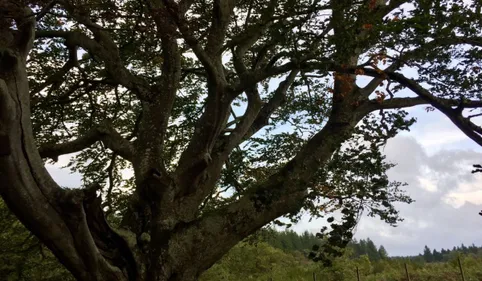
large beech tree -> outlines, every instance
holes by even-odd
[[[482,145],[482,128],[475,123],[481,107],[481,1],[452,0],[264,0],[52,0],[0,0],[0,193],[12,212],[40,239],[78,280],[194,280],[241,240],[283,215],[296,220],[302,211],[320,217],[339,209],[344,215],[340,223],[329,217],[332,231],[326,238],[329,244],[346,244],[358,214],[364,210],[394,225],[399,218],[392,202],[411,202],[399,189],[401,183],[389,182],[384,172],[392,165],[385,162],[379,148],[399,131],[414,123],[402,108],[425,104],[427,111],[438,110],[473,140]],[[59,156],[70,154],[69,168],[83,175],[83,183],[73,190],[60,187],[49,174],[44,163],[58,161]],[[323,259],[321,252],[312,254],[315,259]]]

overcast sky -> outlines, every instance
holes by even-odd
[[[389,179],[409,183],[405,188],[415,202],[409,205],[405,204],[398,205],[401,215],[405,220],[394,228],[375,218],[362,217],[354,238],[361,239],[369,237],[378,245],[384,245],[390,255],[411,255],[420,253],[426,244],[432,249],[451,248],[462,243],[482,245],[482,217],[477,214],[482,208],[482,174],[471,174],[471,164],[482,163],[482,149],[463,134],[446,118],[438,112],[425,112],[421,106],[408,111],[419,120],[409,132],[400,135],[389,141],[384,150],[388,160],[399,165],[389,170]],[[61,170],[50,165],[49,169],[56,180],[63,186],[78,187],[80,183],[80,176],[70,174],[68,170]],[[318,231],[324,223],[320,221],[308,222],[307,218],[293,228],[298,231],[308,230],[314,232]]]
[[[378,245],[383,245],[390,255],[413,255],[422,252],[424,246],[428,245],[431,249],[451,248],[462,243],[469,245],[473,243],[477,245],[482,245],[482,217],[477,214],[482,208],[482,174],[471,174],[472,164],[482,163],[482,149],[457,129],[448,119],[438,112],[425,112],[422,106],[410,110],[411,115],[417,117],[417,122],[408,133],[403,133],[388,142],[384,150],[388,161],[399,164],[388,172],[389,179],[408,183],[405,189],[415,202],[409,205],[405,204],[397,205],[401,215],[405,220],[393,228],[376,218],[362,217],[354,238],[361,239],[369,237]],[[311,221],[304,220],[295,227],[296,231],[308,230],[316,233],[324,223],[320,221]]]

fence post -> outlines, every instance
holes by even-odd
[[[313,281],[316,281],[316,274],[317,273],[313,272]]]
[[[407,281],[411,281],[408,270],[407,263],[405,263],[405,269]]]
[[[359,269],[357,265],[356,268],[357,280],[360,281],[360,278]]]
[[[465,277],[463,269],[461,262],[460,257],[458,257],[458,264],[460,269],[461,277],[462,275],[462,280],[465,281]]]

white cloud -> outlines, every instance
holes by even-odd
[[[57,183],[59,185],[63,187],[76,188],[81,186],[81,180],[82,178],[80,174],[70,172],[70,170],[66,169],[62,169],[53,165],[46,165],[46,167],[48,171],[51,176]]]
[[[416,136],[417,142],[419,142],[427,153],[427,154],[431,155],[441,150],[448,149],[452,150],[455,149],[459,149],[462,147],[471,148],[480,150],[480,148],[454,125],[445,115],[437,111],[427,113],[424,109],[425,106],[418,106],[410,109],[410,116],[415,117],[418,121],[412,128],[410,132],[403,132],[402,135],[407,136]]]
[[[468,138],[463,134],[457,130],[453,130],[448,128],[439,128],[441,129],[434,132],[432,131],[427,134],[422,134],[418,141],[422,144],[421,145],[427,148],[439,147],[448,145],[460,142]]]
[[[420,186],[424,189],[428,191],[433,192],[437,191],[437,186],[435,182],[431,179],[422,177],[418,177],[418,179]]]
[[[456,208],[459,208],[465,204],[470,203],[478,205],[482,205],[482,192],[481,188],[482,184],[482,177],[479,173],[478,175],[474,175],[475,181],[471,182],[461,182],[457,187],[457,189],[446,194],[443,199],[447,204],[450,204]]]

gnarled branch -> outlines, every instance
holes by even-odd
[[[271,176],[256,187],[243,194],[242,198],[200,219],[196,226],[201,228],[201,233],[207,233],[204,242],[203,248],[195,252],[195,258],[203,257],[203,266],[211,266],[228,249],[237,243],[241,238],[251,234],[262,226],[287,213],[299,211],[306,195],[310,179],[322,164],[330,158],[332,154],[345,140],[351,136],[351,132],[361,116],[357,114],[355,119],[344,119],[341,115],[335,114],[330,119],[325,127],[313,137],[309,141],[295,157],[276,173]],[[219,245],[219,241],[224,241],[223,245]],[[341,104],[339,106],[347,106]]]
[[[462,100],[458,102],[456,110],[452,108],[457,101],[455,100],[449,100],[437,97],[421,86],[414,80],[408,78],[401,74],[393,72],[384,72],[389,78],[396,81],[402,85],[408,88],[445,115],[463,132],[470,138],[478,144],[482,146],[482,128],[471,121],[470,118],[467,118],[462,115],[463,108],[468,108],[469,106],[476,107],[481,106],[482,101],[468,101]]]
[[[102,141],[104,145],[128,161],[132,161],[134,153],[134,149],[131,143],[120,135],[112,126],[107,123],[105,123],[88,131],[83,135],[76,139],[69,142],[54,144],[46,144],[39,147],[39,152],[42,158],[51,158],[56,161],[60,155],[78,152],[89,147],[98,141]]]

